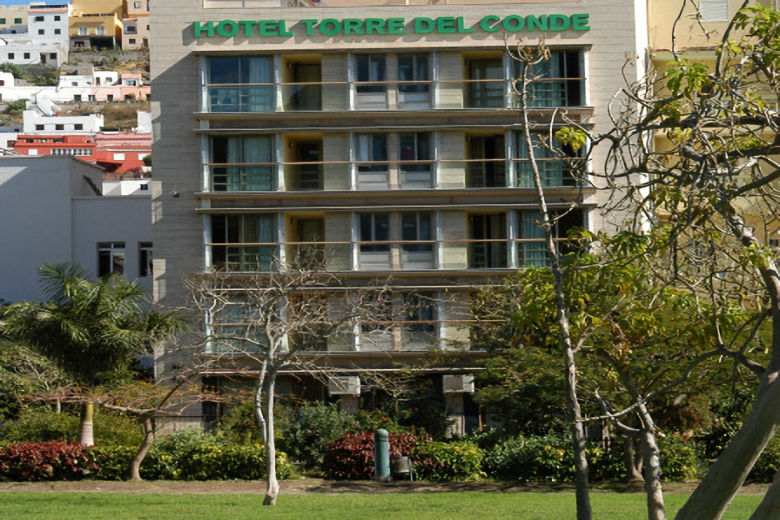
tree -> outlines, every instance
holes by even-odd
[[[294,368],[316,375],[323,372],[317,365],[317,353],[327,350],[328,340],[351,337],[358,318],[376,324],[375,331],[385,326],[383,312],[388,308],[390,293],[383,288],[345,290],[336,276],[292,264],[285,268],[257,274],[239,275],[223,272],[214,272],[188,279],[186,283],[192,295],[194,305],[204,318],[206,333],[201,342],[205,347],[204,355],[213,357],[213,365],[254,376],[254,412],[263,434],[267,463],[267,486],[263,505],[275,505],[279,491],[276,467],[274,408],[277,377],[281,371]]]
[[[586,437],[577,390],[577,375],[575,357],[577,347],[572,340],[570,333],[569,311],[566,302],[564,283],[565,272],[561,262],[560,250],[556,242],[555,225],[557,218],[548,208],[538,162],[535,151],[540,145],[533,135],[529,113],[529,98],[532,82],[539,79],[534,72],[535,66],[549,59],[549,50],[542,44],[537,47],[523,47],[519,44],[510,56],[520,63],[520,76],[513,84],[518,99],[523,129],[523,139],[527,150],[540,216],[540,225],[544,232],[545,244],[553,285],[557,327],[557,340],[563,359],[566,404],[570,415],[569,420],[573,443],[575,463],[575,476],[577,515],[578,520],[590,520],[592,513],[589,497],[588,464],[586,453]],[[546,140],[542,137],[542,146],[559,155],[561,151],[554,149],[552,131],[555,121],[554,114],[549,125],[549,134]],[[576,150],[583,143],[577,143],[576,139],[569,139],[568,144]]]
[[[0,338],[0,419],[17,418],[20,411],[25,405],[25,401],[30,395],[40,392],[50,392],[56,389],[66,388],[70,383],[57,368],[49,360],[26,347]],[[55,400],[55,408],[59,411],[59,401]]]
[[[39,269],[45,301],[41,303],[25,302],[12,304],[6,307],[0,320],[0,330],[11,337],[23,342],[50,360],[84,392],[128,378],[132,367],[138,357],[145,354],[151,343],[171,336],[184,325],[178,315],[149,308],[140,289],[133,283],[129,283],[114,275],[96,281],[89,279],[81,268],[68,264],[46,264]],[[88,399],[83,403],[78,442],[85,445],[93,445],[92,422],[95,401]]]
[[[608,156],[599,174],[613,186],[628,186],[625,201],[645,220],[662,220],[670,224],[668,282],[680,285],[709,300],[716,309],[725,309],[736,303],[753,316],[745,330],[733,331],[725,322],[728,312],[713,312],[714,350],[759,377],[752,408],[743,424],[677,515],[677,519],[721,518],[755,462],[780,425],[780,272],[775,256],[758,238],[754,224],[778,219],[780,166],[775,158],[780,150],[778,99],[780,91],[780,12],[745,1],[723,35],[711,65],[689,61],[674,50],[675,60],[660,77],[650,70],[644,81],[628,85],[623,91],[624,105],[613,107],[613,128],[604,135],[589,135],[596,146],[608,146]],[[677,262],[682,255],[698,259],[699,270],[678,269]],[[765,500],[777,502],[780,480],[771,487]],[[771,330],[771,340],[764,344],[759,333],[765,322]],[[663,149],[650,145],[660,133],[668,139]],[[770,508],[762,506],[753,518],[771,518]],[[762,361],[755,353],[769,351],[768,360]]]

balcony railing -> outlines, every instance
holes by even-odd
[[[208,112],[215,113],[231,112],[238,113],[297,112],[303,111],[334,112],[374,110],[478,109],[483,110],[517,108],[519,104],[514,80],[500,79],[463,79],[459,80],[391,81],[358,81],[209,84],[205,85]],[[582,105],[584,98],[584,78],[548,79],[534,80],[529,90],[527,102],[530,108],[572,107]],[[278,96],[282,102],[277,103]]]
[[[205,163],[208,179],[205,192],[253,192],[276,191],[279,185],[283,185],[285,191],[370,191],[394,189],[403,190],[434,188],[436,176],[443,179],[442,188],[534,188],[530,159],[491,159],[459,159],[392,161],[302,161],[285,162]],[[571,188],[579,186],[585,173],[585,161],[580,158],[547,158],[541,157],[536,159],[543,187],[551,188]],[[511,187],[508,176],[511,170],[515,178]],[[283,175],[283,184],[277,177]]]
[[[280,263],[326,272],[361,271],[365,272],[382,271],[427,270],[502,269],[526,266],[548,266],[549,257],[543,238],[522,238],[511,240],[504,238],[469,238],[465,239],[453,239],[402,241],[288,241],[282,244],[275,242],[243,243],[206,243],[212,252],[212,268],[228,272],[269,272],[277,269]],[[564,243],[566,239],[558,238],[557,243]]]

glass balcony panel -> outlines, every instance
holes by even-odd
[[[464,163],[466,174],[466,187],[473,188],[506,187],[506,161],[502,158],[496,159],[470,159]]]
[[[543,241],[529,241],[518,241],[518,265],[525,266],[545,267],[549,265],[549,257],[546,245]]]
[[[318,83],[289,83],[282,85],[283,106],[285,111],[318,111],[322,110],[322,85]]]
[[[261,163],[259,164],[208,164],[211,176],[211,187],[213,191],[239,192],[256,191],[275,191],[275,163]]]
[[[361,162],[357,164],[357,188],[360,190],[380,190],[389,188],[389,163]]]
[[[271,270],[276,251],[276,244],[242,244],[238,245],[230,244],[211,244],[212,250],[213,266],[216,270],[231,272],[265,272]]]
[[[584,80],[580,78],[540,78],[531,82],[528,88],[526,105],[531,108],[546,108],[580,106],[583,105]],[[519,106],[519,99],[515,98],[515,107]]]
[[[503,108],[505,104],[506,81],[502,79],[483,79],[481,80],[471,80],[463,82],[463,108]]]
[[[275,97],[275,88],[273,84],[258,84],[254,85],[208,85],[209,112],[223,112],[248,113],[257,112],[272,112],[276,110]]]
[[[417,82],[409,81],[399,82],[397,89],[397,108],[403,110],[407,110],[428,109],[432,107],[432,98],[431,96],[432,86],[430,81],[421,81]]]
[[[577,158],[566,159],[556,158],[537,158],[536,161],[540,176],[541,183],[545,187],[573,187],[577,185],[577,181],[573,174],[573,170],[582,166],[582,160]],[[529,159],[518,159],[513,161],[516,167],[518,187],[527,188],[534,188],[533,170]]]
[[[433,187],[433,177],[434,161],[402,161],[398,163],[400,172],[400,184],[402,189],[424,189]]]
[[[487,239],[485,240],[470,240],[468,250],[468,264],[470,268],[484,269],[485,268],[507,268],[507,243],[505,239]]]
[[[355,83],[355,108],[359,110],[384,110],[388,108],[388,86],[386,82],[376,83]]]
[[[401,244],[401,269],[410,270],[431,269],[435,268],[434,260],[433,241],[427,242],[418,241],[413,243],[405,242]]]

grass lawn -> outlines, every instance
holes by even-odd
[[[575,517],[574,493],[481,493],[383,494],[351,494],[331,495],[315,494],[281,495],[275,508],[261,507],[262,495],[204,495],[148,494],[0,492],[0,519],[7,520],[225,520],[255,518],[269,519],[324,520],[380,519],[391,520],[462,519],[466,518],[528,520],[566,519]],[[646,518],[644,495],[635,493],[591,493],[595,520],[630,520]],[[762,496],[738,496],[724,519],[746,520],[759,503]],[[669,515],[682,506],[687,495],[667,494],[665,498]]]

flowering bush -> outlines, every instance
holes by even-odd
[[[80,480],[96,472],[99,468],[92,450],[84,447],[74,442],[46,441],[29,443],[11,444],[0,451],[0,478],[9,480],[26,481],[59,480]]]

